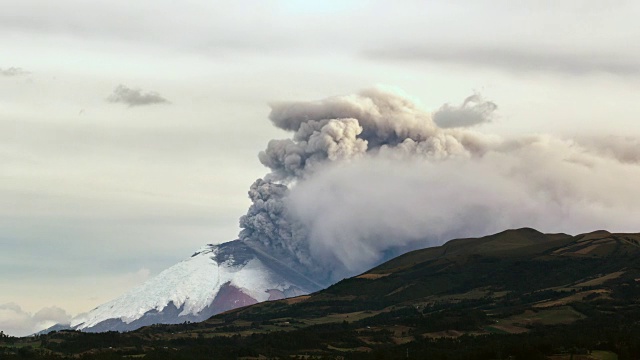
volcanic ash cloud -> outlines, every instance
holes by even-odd
[[[264,178],[256,181],[249,191],[252,204],[246,215],[240,219],[240,239],[286,263],[302,273],[326,284],[357,273],[406,250],[438,244],[451,238],[483,235],[508,228],[530,226],[544,231],[581,232],[601,228],[631,232],[640,212],[640,194],[635,189],[640,170],[639,164],[612,157],[604,142],[580,142],[541,135],[506,138],[472,129],[476,125],[491,121],[498,106],[476,94],[466,99],[460,106],[444,105],[433,113],[421,109],[403,97],[373,88],[354,95],[333,97],[318,101],[273,103],[270,118],[275,126],[292,133],[290,138],[270,141],[258,158],[270,171]]]

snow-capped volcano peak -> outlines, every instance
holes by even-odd
[[[318,289],[318,285],[274,259],[253,249],[243,242],[237,240],[222,244],[204,246],[187,259],[165,270],[150,280],[119,297],[94,309],[86,314],[72,320],[71,327],[82,331],[105,331],[109,330],[126,331],[156,323],[180,323],[186,321],[201,321],[217,313],[263,301],[277,299],[305,294]]]

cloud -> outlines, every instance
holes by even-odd
[[[0,68],[0,75],[8,77],[19,76],[29,75],[31,73],[20,68],[18,67],[10,67],[8,68]]]
[[[348,162],[327,165],[324,170],[296,184],[285,200],[292,222],[305,229],[310,257],[321,263],[329,264],[335,280],[360,272],[391,256],[413,249],[436,245],[453,238],[485,235],[510,228],[533,227],[546,232],[578,233],[599,229],[637,231],[636,219],[640,214],[640,196],[632,185],[640,174],[640,167],[609,160],[598,155],[585,155],[583,148],[577,147],[570,141],[541,138],[517,148],[492,150],[481,157],[449,159],[434,161],[416,156],[407,157],[394,154],[368,156]]]
[[[468,126],[488,121],[496,105],[477,94],[468,98],[459,106],[445,105],[432,114],[397,94],[371,89],[352,95],[332,97],[318,101],[273,103],[270,119],[277,127],[292,132],[291,138],[270,141],[258,158],[271,171],[252,185],[249,192],[252,203],[246,215],[240,219],[240,239],[266,251],[319,282],[327,284],[365,270],[393,256],[409,250],[439,244],[452,238],[486,235],[509,228],[532,227],[548,232],[580,233],[602,228],[612,231],[635,231],[640,210],[636,181],[640,176],[640,167],[634,162],[637,151],[630,153],[632,146],[613,139],[587,146],[573,139],[542,135],[504,137],[475,131]]]
[[[447,104],[443,105],[440,109],[433,114],[433,120],[440,128],[467,127],[490,122],[494,112],[497,108],[496,104],[490,101],[484,101],[480,94],[475,94],[466,98],[462,104],[458,106],[454,106]]]
[[[435,44],[428,47],[421,45],[373,50],[364,52],[364,56],[371,59],[387,61],[405,61],[449,63],[471,66],[479,66],[515,72],[551,72],[578,75],[597,73],[607,73],[621,76],[630,75],[637,75],[640,71],[640,59],[632,56],[598,51],[563,50],[535,47],[523,48],[515,46],[509,47],[475,46],[456,46]]]
[[[170,102],[156,92],[144,92],[140,89],[134,88],[130,88],[121,84],[116,87],[111,95],[107,99],[108,102],[115,103],[122,103],[128,105],[129,107],[149,105],[168,103]]]
[[[512,5],[492,0],[479,0],[460,6],[447,1],[430,1],[428,5],[418,1],[405,1],[400,7],[386,2],[349,1],[347,5],[334,1],[325,2],[320,6],[287,1],[251,2],[253,12],[247,14],[245,2],[191,2],[179,5],[173,2],[141,0],[132,5],[103,0],[87,2],[72,0],[59,1],[54,9],[46,6],[44,0],[5,0],[6,7],[12,9],[11,13],[0,15],[0,32],[42,36],[62,35],[66,38],[95,41],[103,46],[110,43],[132,43],[216,56],[240,53],[260,53],[305,52],[309,50],[354,55],[365,49],[390,49],[403,52],[438,41],[442,44],[469,42],[473,45],[516,44],[524,47],[538,40],[568,48],[577,45],[590,49],[600,49],[613,43],[624,46],[629,39],[637,39],[638,33],[635,16],[639,6],[631,1],[606,2],[606,6],[592,1],[567,1],[541,6],[535,1],[527,1],[522,4]],[[414,39],[414,43],[408,44],[404,50],[390,47],[397,46],[400,39]],[[628,47],[623,51],[632,52],[632,47]]]
[[[9,32],[52,36],[61,35],[72,38],[98,41],[104,45],[115,42],[126,43],[140,43],[153,46],[198,49],[208,52],[243,50],[254,50],[271,51],[275,48],[290,47],[294,37],[287,26],[283,26],[279,18],[274,18],[274,4],[252,3],[252,9],[256,10],[256,15],[248,16],[245,5],[233,2],[214,3],[196,2],[179,6],[171,2],[164,1],[158,2],[143,0],[126,6],[112,1],[95,0],[91,4],[74,0],[63,0],[55,7],[47,8],[42,0],[7,0],[6,6],[12,9],[11,14],[0,14],[0,32]],[[151,11],[150,6],[157,6]]]
[[[640,164],[640,139],[632,137],[612,136],[591,136],[578,138],[576,141],[590,151],[598,153],[605,156],[609,156],[623,163]]]
[[[0,304],[0,329],[10,336],[26,336],[45,329],[56,324],[69,324],[71,317],[66,311],[56,306],[46,307],[33,314],[26,312],[18,305],[13,303]]]

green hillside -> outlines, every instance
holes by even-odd
[[[603,231],[573,236],[562,234],[544,234],[532,229],[517,229],[477,239],[457,239],[440,246],[407,253],[358,276],[341,281],[322,291],[307,296],[258,304],[221,314],[201,323],[153,326],[129,333],[88,334],[72,332],[60,332],[29,339],[0,339],[0,358],[57,358],[118,359],[141,356],[146,359],[329,358],[362,359],[406,358],[425,359],[545,359],[640,359],[640,234],[613,234]]]

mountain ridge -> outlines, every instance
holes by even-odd
[[[627,359],[640,358],[640,234],[599,231],[572,236],[565,234],[547,234],[525,228],[506,231],[480,238],[455,239],[440,246],[413,251],[397,257],[356,276],[345,279],[324,289],[307,295],[265,302],[226,311],[199,323],[147,326],[131,332],[91,334],[61,331],[44,336],[45,350],[67,359],[82,355],[89,359],[144,355],[150,359],[205,358],[235,359],[241,357],[248,359],[301,357],[366,359],[405,358],[408,351],[413,358],[484,359],[512,358],[569,360],[575,353],[592,360],[590,352]]]

